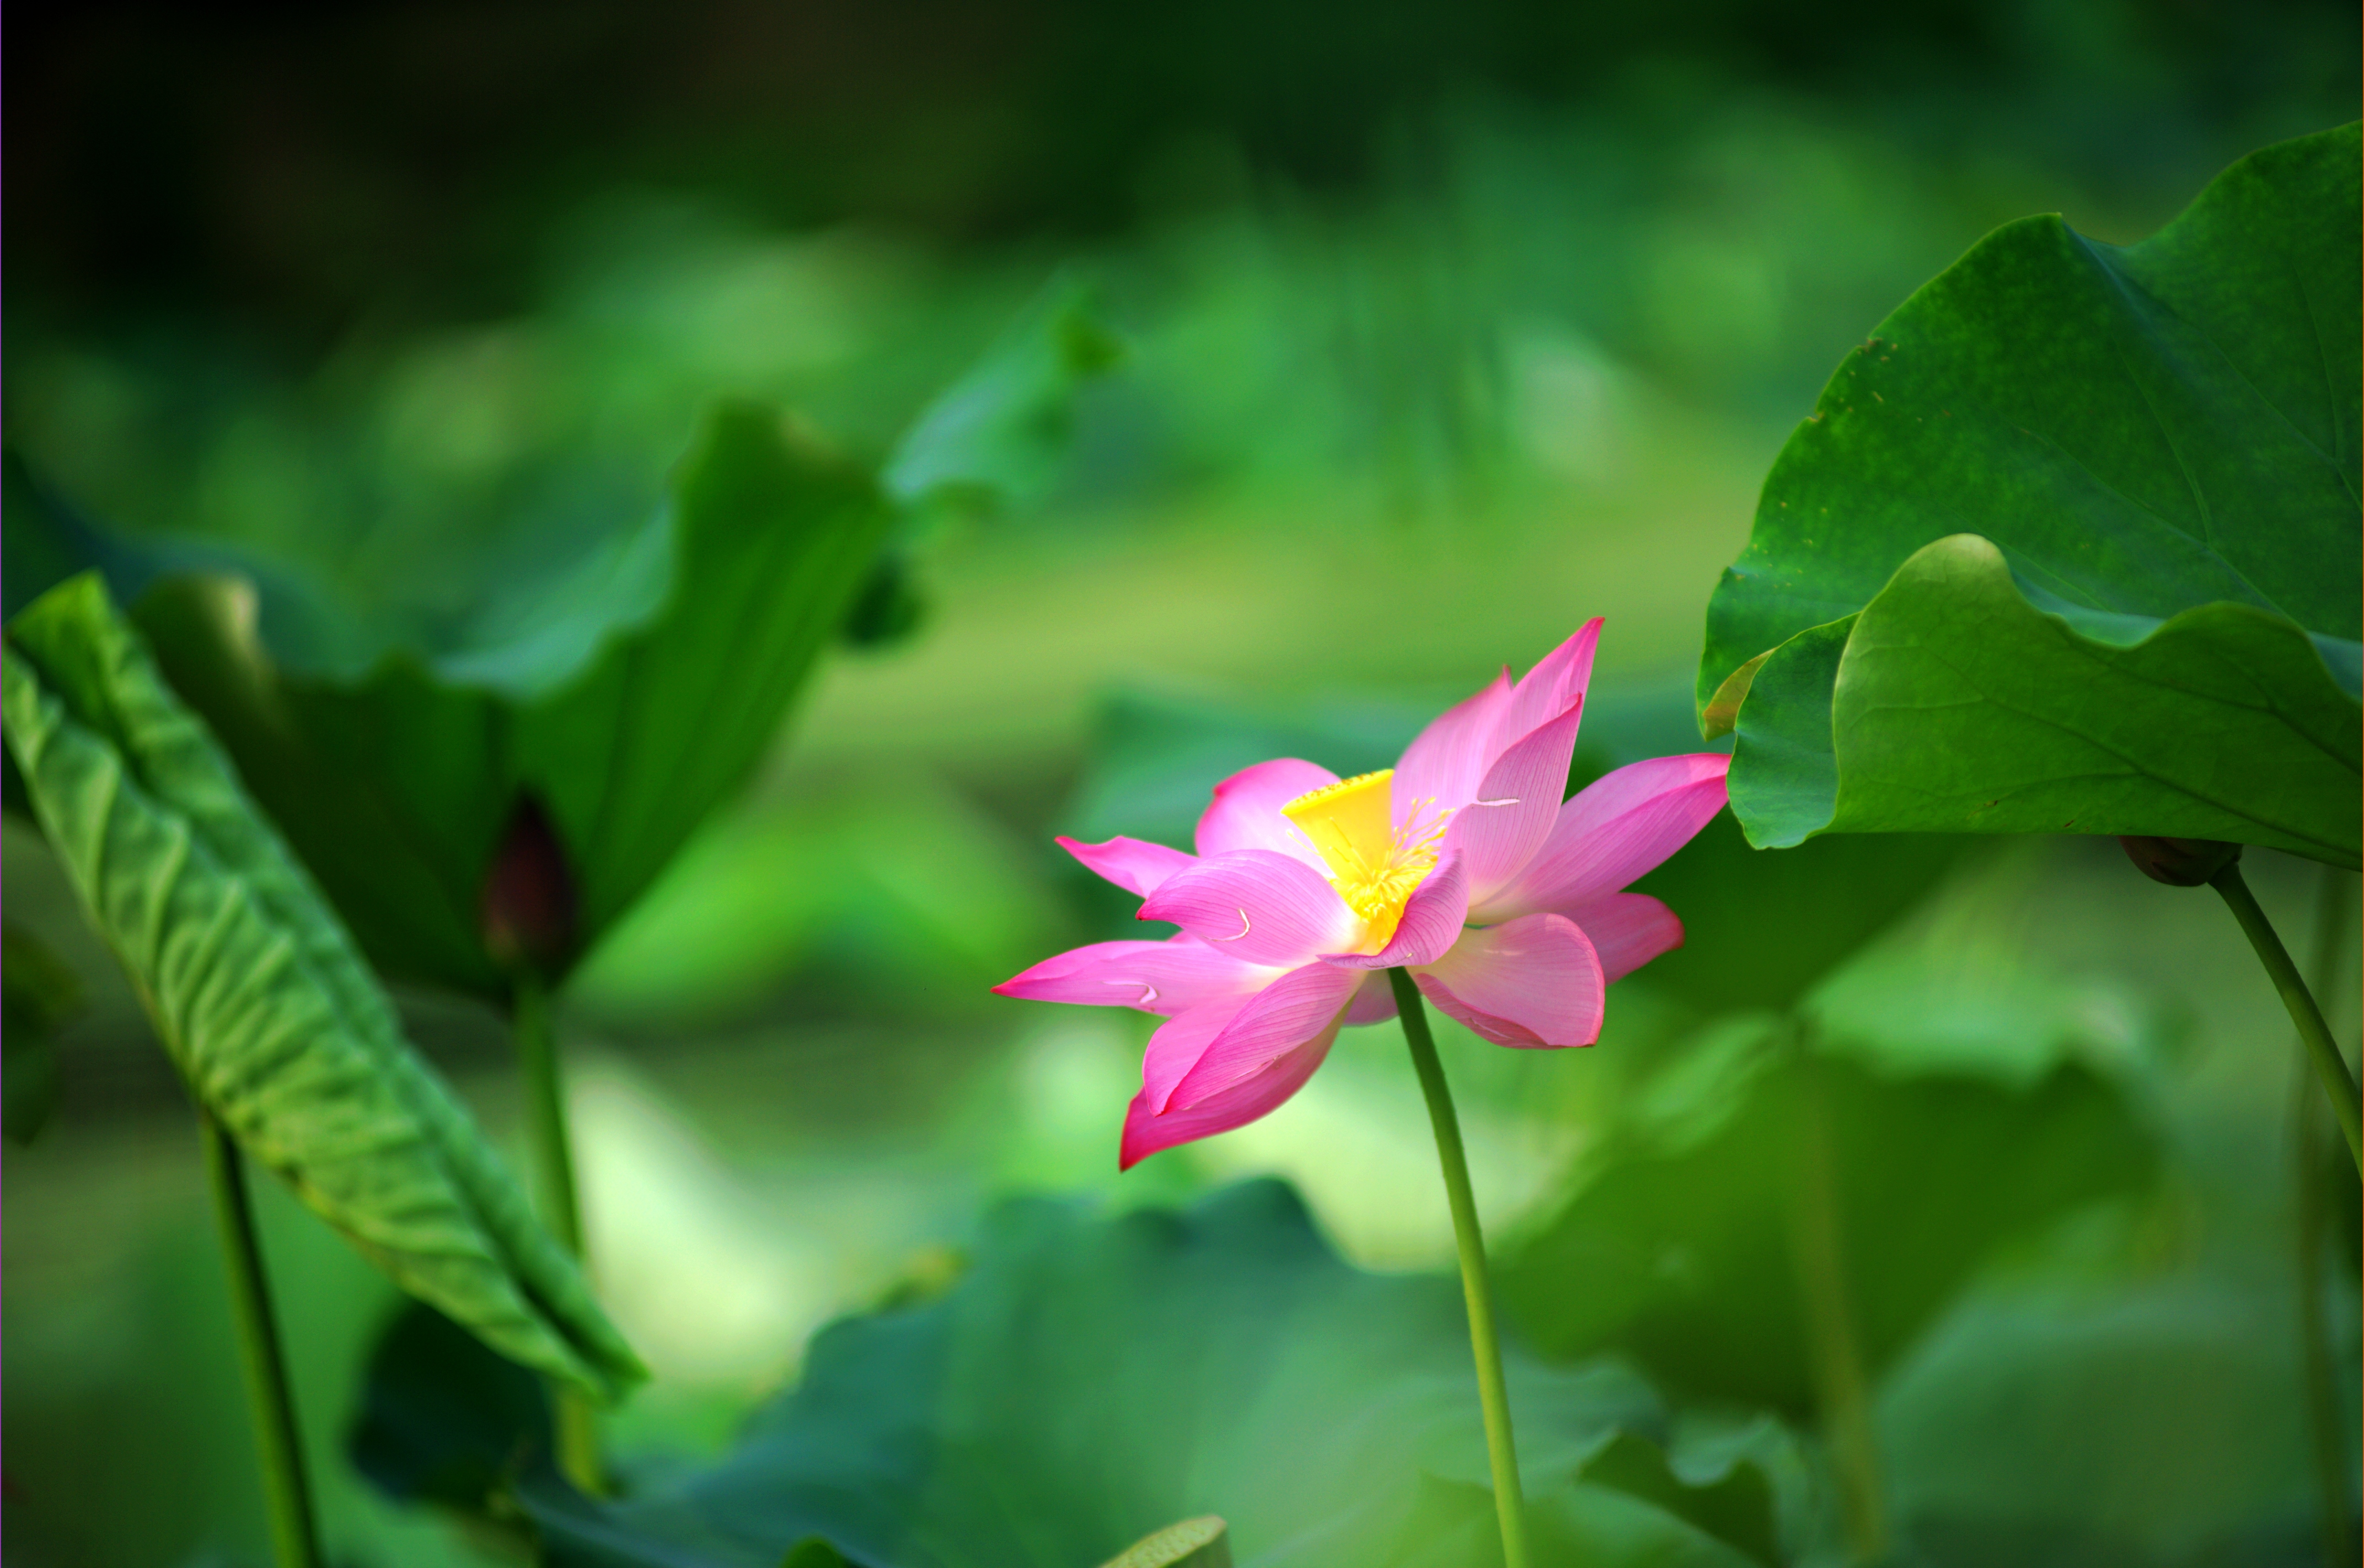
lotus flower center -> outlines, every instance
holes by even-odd
[[[1380,770],[1324,786],[1284,804],[1280,810],[1304,835],[1330,870],[1330,881],[1344,901],[1370,927],[1366,951],[1380,951],[1392,938],[1409,899],[1438,862],[1437,846],[1444,832],[1444,813],[1428,814],[1426,801],[1417,802],[1399,828],[1392,812],[1391,770]]]

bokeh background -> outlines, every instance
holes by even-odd
[[[1115,1141],[1147,1019],[997,1000],[986,987],[1059,947],[1122,932],[1126,910],[1050,846],[1054,832],[1182,837],[1213,779],[1265,754],[1380,766],[1434,709],[1605,614],[1596,693],[1626,734],[1681,751],[1705,598],[1746,537],[1757,481],[1844,350],[1997,222],[2046,210],[2107,241],[2146,236],[2242,152],[2357,115],[2358,17],[2339,0],[1385,6],[832,4],[173,6],[87,1],[11,10],[6,435],[50,484],[121,528],[227,538],[430,630],[462,615],[486,577],[547,573],[651,511],[703,405],[725,393],[788,404],[849,450],[874,454],[1044,290],[1087,287],[1125,357],[1079,397],[1065,462],[1020,506],[942,522],[913,569],[923,615],[901,641],[831,652],[746,796],[719,817],[563,998],[593,1251],[608,1300],[659,1376],[615,1421],[619,1445],[684,1461],[716,1450],[820,1325],[956,1254],[997,1195],[1040,1188],[1159,1203],[1255,1172],[1288,1175],[1346,1255],[1380,1269],[1443,1267],[1451,1247],[1422,1111],[1392,1027],[1353,1033],[1306,1094],[1263,1124],[1116,1175]],[[2091,1069],[2157,1141],[2159,1179],[1994,1260],[1885,1371],[1876,1409],[1895,1517],[1935,1560],[2297,1562],[2323,1549],[2312,1382],[2303,1366],[2292,1050],[2284,1018],[2218,906],[2139,881],[2106,842],[1981,844],[1913,870],[1892,924],[1815,992],[1829,1029],[1880,1040],[1892,1071]],[[223,1291],[186,1098],[39,840],[9,826],[6,903],[81,971],[90,1005],[61,1040],[58,1108],[38,1140],[6,1153],[6,1529],[20,1564],[251,1562],[262,1540]],[[1489,1227],[1515,1240],[1601,1178],[1671,1080],[1764,1021],[1698,952],[1618,985],[1598,1050],[1526,1057],[1447,1038]],[[462,1534],[376,1500],[340,1459],[363,1351],[395,1303],[377,1276],[275,1192],[265,1212],[330,1535],[355,1562],[491,1562]],[[497,1131],[513,1129],[507,1049],[490,1014],[413,995],[413,1030]],[[2315,1302],[2336,1350],[2342,1518],[2354,1508],[2354,1252]],[[2302,951],[2324,909],[2315,867],[2253,856],[2260,893]],[[1879,876],[1852,861],[1779,917],[1804,929]],[[2331,1008],[2354,1038],[2353,940]],[[1778,972],[1783,931],[1733,934]]]

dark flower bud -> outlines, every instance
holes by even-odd
[[[530,794],[519,795],[481,887],[479,906],[480,933],[486,951],[505,971],[526,970],[546,978],[553,977],[574,952],[577,907],[576,887],[564,850],[540,800]]]
[[[2187,887],[2202,885],[2240,858],[2242,845],[2209,840],[2158,837],[2122,836],[2119,841],[2135,866],[2151,879],[2169,885]]]

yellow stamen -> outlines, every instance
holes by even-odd
[[[1369,932],[1365,951],[1379,951],[1392,937],[1408,900],[1437,862],[1436,847],[1444,831],[1444,814],[1423,822],[1424,801],[1417,803],[1400,830],[1393,823],[1390,770],[1381,770],[1327,785],[1284,804],[1281,810],[1301,831],[1332,871],[1331,881],[1347,905],[1366,921]]]

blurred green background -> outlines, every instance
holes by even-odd
[[[563,1001],[593,1254],[608,1301],[659,1376],[614,1423],[648,1464],[713,1451],[820,1326],[965,1244],[991,1197],[1039,1188],[1158,1203],[1256,1172],[1289,1176],[1346,1255],[1377,1268],[1442,1267],[1451,1244],[1421,1110],[1392,1026],[1357,1032],[1280,1114],[1116,1176],[1115,1140],[1148,1019],[999,1001],[986,987],[1064,945],[1127,933],[1127,908],[1051,846],[1053,832],[1182,838],[1213,780],[1266,754],[1381,766],[1435,708],[1604,614],[1595,763],[1695,746],[1687,697],[1708,590],[1745,541],[1758,479],[1837,359],[1891,306],[2001,220],[2045,210],[2104,240],[2144,236],[2242,152],[2357,114],[2358,17],[2341,3],[1531,6],[757,5],[17,6],[11,17],[7,440],[60,492],[126,530],[230,538],[423,639],[468,613],[470,583],[547,572],[648,515],[701,406],[722,393],[773,398],[873,455],[1055,277],[1087,279],[1127,357],[1080,402],[1067,463],[1031,506],[939,521],[918,566],[923,620],[908,641],[830,656],[761,774],[578,975]],[[1604,1043],[1586,1054],[1507,1053],[1447,1031],[1483,1206],[1510,1255],[1643,1162],[1712,1140],[1778,1007],[1812,982],[1820,1029],[1873,1074],[2026,1084],[2072,1065],[2161,1151],[2158,1177],[2007,1238],[1898,1345],[1877,1389],[1879,1450],[1898,1533],[1928,1562],[2309,1562],[2324,1549],[2301,1329],[2292,1049],[2286,1020],[2218,906],[2136,879],[2106,842],[1847,847],[1777,872],[1718,824],[1689,882],[1694,948],[1615,988]],[[63,1038],[51,1124],[6,1158],[6,1527],[19,1564],[257,1562],[262,1533],[192,1122],[179,1086],[38,840],[9,825],[6,906],[74,962],[91,1002]],[[355,1562],[475,1562],[468,1539],[367,1494],[338,1454],[389,1287],[275,1191],[264,1215],[331,1539]],[[406,996],[415,1033],[497,1130],[513,1121],[506,1042],[489,1013]],[[2355,1255],[2325,1271],[2343,1518],[2354,1510]],[[2302,953],[2320,907],[2315,867],[2254,856],[2259,893]],[[1615,1340],[1677,1385],[1684,1368],[1648,1298]],[[1715,885],[1753,877],[1758,901],[1718,925]],[[2355,1036],[2354,941],[2331,1010]]]

